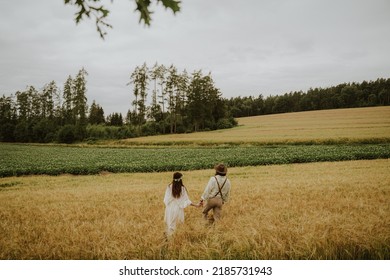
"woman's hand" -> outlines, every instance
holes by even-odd
[[[197,208],[201,207],[201,204],[200,203],[196,204],[192,203],[191,205]]]

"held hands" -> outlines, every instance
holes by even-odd
[[[195,203],[191,203],[191,206],[193,206],[197,208],[201,207],[200,206],[200,203],[196,204]]]
[[[202,207],[203,207],[204,203],[203,200],[200,200],[199,203],[196,204],[192,203],[190,204],[193,206],[197,208]]]
[[[191,205],[197,208],[202,207],[203,207],[203,201],[201,200],[200,202],[196,204],[192,203]]]

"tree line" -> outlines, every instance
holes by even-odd
[[[14,94],[0,97],[0,141],[7,142],[56,142],[71,143],[77,141],[104,139],[117,139],[169,133],[180,133],[210,130],[233,127],[236,123],[229,111],[219,89],[215,87],[211,74],[204,75],[201,71],[194,71],[190,76],[186,71],[180,72],[172,65],[168,67],[156,64],[150,69],[145,63],[141,66],[137,66],[131,74],[128,85],[132,86],[132,95],[134,99],[125,117],[120,113],[113,113],[105,117],[104,110],[95,100],[88,107],[87,100],[87,72],[84,68],[79,71],[75,77],[69,76],[65,82],[61,91],[54,81],[47,84],[40,91],[32,86],[28,86],[25,91],[18,91]],[[147,101],[151,89],[151,103]]]
[[[390,105],[390,79],[379,78],[375,81],[364,81],[361,83],[343,83],[336,86],[325,88],[310,88],[307,92],[298,91],[287,93],[280,95],[269,96],[265,98],[261,94],[257,96],[237,97],[230,98],[226,103],[232,116],[236,118],[241,117],[292,112],[344,108],[349,108],[375,106],[386,106]]]
[[[120,113],[113,113],[105,116],[104,109],[94,100],[89,107],[87,100],[87,72],[83,67],[75,77],[68,76],[61,91],[53,80],[38,91],[33,85],[8,96],[0,96],[0,142],[56,142],[71,143],[77,141],[104,139],[118,139],[170,133],[184,133],[229,128],[238,124],[234,118],[249,116],[315,110],[390,105],[390,79],[379,78],[375,81],[356,83],[345,83],[326,88],[311,88],[307,92],[297,91],[264,98],[261,94],[257,97],[252,96],[242,97],[223,98],[220,90],[216,88],[210,72],[207,76],[198,70],[189,75],[186,70],[181,72],[173,65],[168,67],[156,63],[152,68],[144,64],[136,67],[130,74],[128,85],[131,86],[131,94],[133,100],[125,117]]]
[[[63,92],[61,93],[54,80],[44,86],[42,90],[38,90],[33,86],[29,86],[23,91],[18,91],[10,96],[3,95],[0,99],[0,140],[10,142],[52,142],[56,141],[65,142],[72,142],[78,140],[83,140],[86,134],[86,126],[88,122],[87,114],[86,81],[87,71],[83,68],[78,73],[74,79],[70,75],[64,84]]]

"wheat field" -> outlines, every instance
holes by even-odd
[[[204,132],[143,137],[112,142],[115,144],[136,144],[143,145],[148,144],[171,145],[176,143],[183,144],[217,144],[226,143],[251,144],[255,143],[259,144],[298,143],[313,143],[317,144],[326,143],[353,143],[355,142],[390,141],[390,106],[383,107],[375,107],[344,109],[338,109],[267,115],[251,117],[237,118],[238,126],[231,129],[220,130]]]
[[[228,174],[232,182],[231,201],[224,206],[222,221],[210,227],[201,219],[201,208],[190,207],[185,209],[185,223],[178,228],[172,239],[164,239],[164,205],[162,201],[166,185],[170,182],[172,173],[134,174],[105,174],[84,176],[33,176],[0,178],[0,259],[390,259],[390,160],[383,160],[334,162],[251,167],[230,168]],[[208,179],[214,173],[210,170],[184,172],[184,182],[189,191],[190,198],[195,201],[199,198]]]

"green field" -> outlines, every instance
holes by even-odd
[[[96,174],[103,171],[112,172],[156,172],[182,170],[190,170],[209,169],[217,162],[224,162],[231,167],[314,162],[373,159],[390,158],[390,144],[320,145],[285,145],[259,146],[201,147],[139,148],[79,147],[44,145],[32,145],[0,144],[0,177],[39,174],[58,175],[63,173],[72,174]]]
[[[100,146],[83,144],[67,146],[61,145],[0,144],[0,177],[40,174],[56,175],[65,173],[70,174],[96,174],[102,172],[157,172],[180,170],[195,170],[211,168],[216,162],[224,162],[231,167],[333,161],[390,158],[390,107],[378,107],[316,111],[261,116],[238,119],[239,126],[231,129],[185,134],[164,135],[103,142]]]

